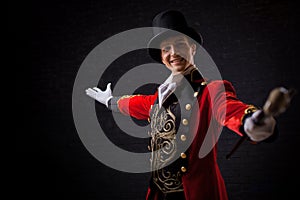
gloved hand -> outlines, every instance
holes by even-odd
[[[259,110],[255,112],[254,111],[253,115],[245,120],[244,129],[246,133],[252,141],[259,142],[266,139],[273,134],[275,127],[276,123],[275,119],[271,116],[269,117],[265,117],[261,123],[259,124],[257,124],[254,122],[257,117],[262,111],[263,110]]]
[[[113,96],[112,97],[111,83],[108,83],[107,87],[105,91],[103,91],[96,87],[90,88],[89,88],[85,90],[87,95],[101,103],[106,105],[107,108],[108,106],[108,102]]]

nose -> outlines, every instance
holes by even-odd
[[[171,45],[170,54],[173,55],[178,55],[178,49],[175,47],[177,46]]]

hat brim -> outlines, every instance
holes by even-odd
[[[148,52],[151,57],[151,58],[160,63],[162,63],[161,57],[161,53],[160,46],[161,42],[171,37],[182,35],[187,36],[194,41],[197,46],[202,45],[203,45],[203,39],[200,33],[199,33],[192,28],[188,27],[183,31],[182,32],[176,31],[169,29],[167,29],[159,34],[158,34],[151,39],[148,43]]]

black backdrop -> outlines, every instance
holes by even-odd
[[[15,50],[14,59],[18,64],[15,70],[20,72],[18,86],[22,85],[22,90],[17,93],[17,106],[20,114],[19,119],[29,130],[18,131],[16,144],[17,154],[15,174],[16,194],[39,199],[73,199],[94,200],[98,199],[117,200],[125,199],[136,200],[144,199],[150,174],[131,174],[117,171],[107,167],[93,157],[85,148],[79,138],[72,118],[72,90],[77,71],[85,58],[93,48],[110,36],[129,29],[151,25],[151,19],[159,11],[170,8],[181,10],[192,26],[202,33],[204,40],[204,47],[213,58],[224,78],[232,82],[241,100],[261,106],[271,89],[278,86],[297,87],[297,77],[296,68],[300,64],[297,57],[299,41],[296,29],[299,10],[293,1],[275,0],[257,0],[253,1],[239,0],[201,0],[169,1],[157,0],[145,1],[131,0],[123,1],[113,0],[105,1],[88,0],[84,1],[27,1],[20,4],[14,1],[8,8],[8,28],[13,31],[14,40],[17,44]],[[229,161],[224,158],[239,137],[225,128],[219,142],[219,162],[228,190],[230,200],[277,199],[287,198],[292,194],[296,194],[299,177],[299,151],[297,147],[299,141],[299,97],[296,95],[289,110],[277,118],[280,136],[274,143],[254,146],[245,142]],[[129,143],[133,149],[145,149],[145,140],[133,142],[129,138],[115,134],[111,139],[117,144],[124,147]],[[134,59],[126,57],[115,74],[122,73],[125,69],[149,59],[142,51]],[[104,80],[99,80],[99,87],[104,87],[109,80],[117,81],[114,76],[107,75]],[[100,106],[104,115],[111,115]],[[23,128],[22,123],[17,123],[16,128]]]

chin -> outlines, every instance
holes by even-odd
[[[184,71],[184,67],[179,67],[181,68],[177,67],[172,67],[173,71],[172,69],[173,73],[182,73]]]
[[[178,65],[172,65],[172,69],[173,68],[179,71],[184,71],[188,65],[185,63],[184,64]]]

